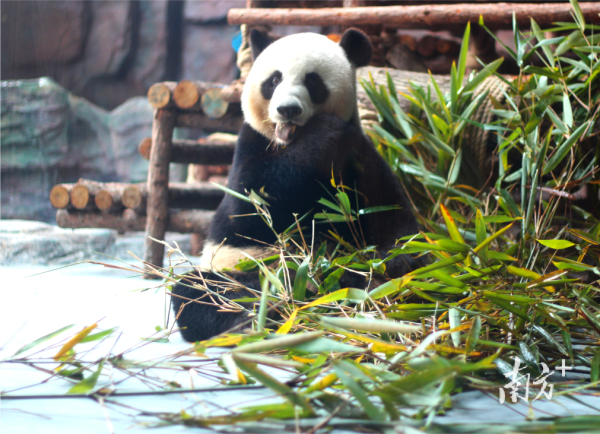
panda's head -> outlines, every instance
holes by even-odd
[[[372,53],[372,46],[366,35],[356,29],[349,29],[344,34],[339,44],[322,35],[311,33],[296,34],[282,38],[272,43],[267,36],[256,30],[251,31],[250,43],[254,60],[253,66],[246,80],[242,95],[242,107],[245,119],[253,128],[277,144],[286,145],[292,142],[295,136],[312,116],[321,113],[332,114],[346,121],[353,121],[360,128],[357,110],[356,84],[356,67],[364,66],[369,63]]]

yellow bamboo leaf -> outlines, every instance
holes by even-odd
[[[200,342],[201,345],[207,347],[215,347],[232,346],[237,344],[242,341],[243,335],[236,335],[234,336],[226,336],[208,340]]]
[[[352,288],[346,288],[330,293],[311,302],[306,305],[298,309],[301,310],[316,306],[333,302],[333,301],[337,301],[349,298]],[[363,290],[360,294],[364,294],[363,296],[366,300],[366,294]],[[358,295],[356,293],[353,297]]]
[[[56,361],[60,360],[63,356],[67,354],[69,350],[73,348],[77,344],[83,340],[89,333],[97,327],[97,322],[87,327],[77,334],[66,343],[63,346],[59,351],[54,357],[55,362]]]
[[[307,388],[306,392],[309,393],[314,391],[318,391],[322,390],[331,385],[338,379],[337,375],[334,373],[332,373],[327,375],[320,379],[316,380]]]
[[[313,358],[308,358],[292,355],[292,359],[299,362],[307,364],[311,364],[315,362],[317,360]]]
[[[281,334],[279,335],[287,334],[290,330],[296,318],[299,309],[295,309],[286,322],[277,330],[276,334]]]
[[[441,212],[442,210],[442,215],[445,221],[449,234],[452,240],[460,243],[465,244],[464,240],[458,229],[454,220],[450,214],[449,210],[442,204],[440,204]]]

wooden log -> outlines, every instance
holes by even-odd
[[[176,117],[175,110],[160,109],[155,111],[153,126],[148,185],[146,235],[144,257],[145,261],[156,266],[163,267],[164,246],[151,240],[150,237],[160,240],[164,239],[168,220],[168,195],[169,163],[171,159],[171,144]]]
[[[122,202],[122,194],[126,185],[122,184],[110,183],[111,184],[106,184],[96,193],[94,201],[97,208],[104,212],[114,212],[123,210],[124,206]]]
[[[423,57],[430,57],[436,54],[437,49],[436,49],[438,38],[432,35],[425,35],[418,41],[417,46],[417,52]]]
[[[215,89],[219,90],[225,86],[221,83],[183,80],[175,86],[173,93],[173,100],[178,108],[185,110],[201,111],[202,105],[201,101],[204,94]]]
[[[134,210],[141,214],[145,215],[146,209],[147,188],[147,184],[133,184],[126,187],[123,192],[121,199],[123,204],[126,208]]]
[[[70,201],[70,194],[74,184],[59,184],[52,187],[49,197],[52,206],[58,209],[64,209],[69,207]]]
[[[455,55],[459,53],[461,45],[459,42],[447,39],[440,38],[437,42],[436,47],[437,52],[441,54]]]
[[[181,112],[177,114],[176,127],[195,128],[199,128],[208,131],[216,131],[234,133],[238,133],[244,121],[242,113],[237,104],[235,104],[236,108],[232,108],[234,105],[230,103],[228,111],[224,116],[218,119],[213,119],[203,114],[190,112]]]
[[[312,25],[327,26],[331,25],[356,26],[379,24],[407,29],[428,29],[435,30],[456,28],[462,30],[469,21],[473,25],[478,22],[481,14],[487,27],[494,29],[512,29],[513,11],[516,15],[517,24],[523,29],[530,29],[530,18],[534,19],[541,28],[550,27],[553,22],[562,21],[572,22],[571,12],[573,7],[568,3],[544,4],[524,3],[506,3],[488,4],[476,3],[469,4],[359,7],[353,8],[295,9],[229,9],[227,22],[231,25]],[[600,23],[600,2],[580,2],[579,4],[587,23]]]
[[[241,96],[244,84],[244,82],[240,80],[237,80],[232,83],[221,90],[221,96],[223,100],[229,103],[239,103],[241,100]]]
[[[175,103],[173,97],[173,93],[176,87],[177,83],[173,82],[159,82],[161,83],[156,83],[150,87],[147,95],[149,103],[156,109],[174,107]]]
[[[71,205],[75,208],[80,210],[89,209],[95,209],[95,196],[102,189],[102,184],[94,181],[84,179],[80,179],[76,185],[74,185],[71,191],[70,196]]]
[[[202,94],[210,88],[210,84],[203,82],[197,81],[181,80],[176,86],[173,93],[173,98],[177,106],[182,109],[191,109],[193,108],[200,109],[200,101]]]
[[[119,214],[115,214],[95,212],[69,211],[65,209],[57,210],[56,220],[59,227],[64,228],[102,228],[113,229],[123,233],[130,231],[144,231],[147,223],[147,217],[138,215],[135,211],[128,209]],[[171,232],[188,233],[201,233],[207,230],[211,220],[214,215],[214,211],[196,210],[188,210],[184,211],[170,211],[166,229]]]
[[[149,160],[150,156],[150,152],[152,145],[152,138],[150,137],[144,137],[140,142],[138,146],[138,151],[139,153],[144,159]]]
[[[210,118],[217,119],[223,117],[228,109],[229,103],[222,98],[220,88],[213,88],[208,90],[202,95],[201,100],[201,106],[204,113]]]
[[[236,142],[222,141],[218,141],[206,139],[199,139],[197,140],[173,140],[172,147],[171,162],[175,163],[209,165],[226,165],[232,163]],[[140,143],[138,147],[140,154],[144,159],[149,160],[151,151],[151,138],[144,138]]]
[[[224,191],[207,182],[198,182],[194,183],[169,183],[169,208],[190,209],[203,209],[212,210],[217,208],[224,196]]]
[[[406,46],[409,50],[414,52],[416,49],[416,41],[413,35],[404,34],[406,35],[400,35],[400,43]]]
[[[225,193],[220,189],[207,182],[198,182],[194,183],[168,183],[169,192],[168,209],[200,209],[213,210],[217,208]],[[139,215],[145,215],[145,211],[142,206],[147,203],[148,191],[145,185],[141,184],[128,185],[124,190],[122,197],[123,205],[129,209],[134,209]]]

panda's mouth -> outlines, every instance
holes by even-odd
[[[275,135],[278,140],[288,145],[293,139],[296,132],[298,126],[290,122],[285,123],[277,123],[275,126]]]

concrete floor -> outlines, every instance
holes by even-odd
[[[175,360],[174,355],[191,347],[176,334],[170,335],[168,343],[148,342],[142,338],[164,336],[164,331],[156,335],[155,326],[165,327],[167,303],[163,289],[153,289],[157,282],[144,280],[132,273],[88,264],[55,270],[46,266],[20,266],[0,267],[0,391],[10,395],[46,395],[42,398],[17,400],[2,399],[0,405],[0,432],[9,434],[54,433],[130,433],[147,432],[148,425],[157,423],[157,418],[144,416],[144,412],[178,412],[182,410],[204,415],[222,413],[223,409],[268,402],[277,398],[269,390],[210,392],[110,398],[102,405],[88,398],[56,398],[47,395],[63,396],[74,383],[23,364],[8,362],[16,351],[36,339],[69,324],[76,324],[73,328],[50,341],[21,354],[49,362],[60,346],[56,343],[72,335],[83,327],[98,321],[99,329],[119,328],[110,337],[100,343],[80,344],[75,348],[83,361],[93,362],[109,354],[125,353],[125,359],[148,362],[149,369],[135,371],[133,377],[106,364],[97,386],[114,387],[120,392],[153,390],[166,381],[177,381],[182,387],[205,388],[219,386],[216,376],[222,375],[220,368],[192,355],[177,360],[194,366],[193,370],[156,364]],[[479,392],[467,392],[454,397],[452,411],[434,421],[441,423],[513,423],[525,420],[529,409],[526,404],[500,405],[494,397],[489,397]],[[600,397],[583,396],[586,405],[564,398],[552,402],[539,400],[531,406],[536,418],[555,415],[600,414]],[[181,426],[166,426],[156,432],[189,432],[189,428]],[[37,351],[47,347],[54,342],[54,347],[32,356]],[[56,363],[47,363],[48,370],[55,368]],[[211,352],[210,357],[218,357],[219,352]],[[197,433],[210,430],[193,429]],[[286,374],[278,371],[283,379]]]

